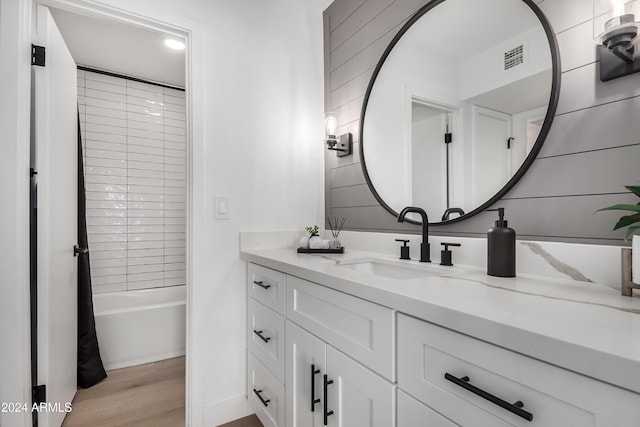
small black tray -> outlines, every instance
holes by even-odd
[[[344,253],[344,247],[340,247],[339,249],[313,249],[297,248],[297,252],[300,253],[330,253],[339,254]]]

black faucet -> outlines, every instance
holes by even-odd
[[[420,248],[420,262],[431,262],[430,257],[430,245],[428,239],[428,217],[424,209],[417,207],[406,207],[398,214],[398,222],[404,222],[406,214],[412,212],[420,214],[422,218],[422,242]]]

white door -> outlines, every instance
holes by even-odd
[[[446,151],[447,147],[443,140],[446,130],[448,111],[436,108],[419,103],[413,101],[412,106],[411,158],[411,173],[412,197],[410,205],[415,206],[424,206],[429,218],[440,218],[447,206],[447,178]]]
[[[286,406],[287,410],[286,423],[287,427],[317,427],[323,425],[323,407],[324,401],[322,380],[325,373],[325,343],[287,320],[286,331],[286,358],[287,362],[286,379]]]
[[[327,417],[329,426],[350,427],[395,427],[395,386],[327,344],[326,351],[327,377],[330,383],[327,387],[327,400],[328,412],[334,412]]]
[[[501,189],[511,177],[510,154],[508,147],[508,140],[511,136],[511,115],[477,106],[473,106],[473,176],[475,177],[473,185],[473,195],[474,205],[478,205],[490,199],[497,191]]]
[[[35,163],[38,174],[38,227],[37,254],[38,258],[37,275],[38,279],[37,342],[38,384],[46,384],[46,400],[49,405],[58,405],[58,410],[71,402],[76,392],[77,376],[77,260],[74,256],[74,246],[77,242],[77,87],[76,66],[48,9],[38,5],[36,12],[36,30],[34,44],[46,47],[46,66],[33,66],[34,135]],[[39,414],[40,427],[57,427],[61,425],[65,415],[64,410],[56,411],[44,411]]]

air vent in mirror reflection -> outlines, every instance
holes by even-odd
[[[516,66],[523,63],[524,61],[523,49],[523,45],[520,45],[504,53],[504,69],[507,70]]]

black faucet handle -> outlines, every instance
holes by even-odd
[[[394,239],[398,242],[402,242],[403,244],[404,245],[400,247],[401,256],[400,254],[400,259],[407,260],[411,259],[410,258],[410,247],[406,245],[408,244],[410,240],[398,239]]]
[[[448,247],[452,246],[453,247],[460,247],[461,245],[460,243],[456,243],[442,242],[441,245],[445,247],[445,250],[448,250]]]
[[[441,261],[440,265],[447,266],[452,266],[452,253],[450,249],[449,251],[449,247],[460,247],[461,245],[460,243],[456,243],[442,242],[441,245],[444,246],[444,250],[441,251]]]

